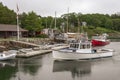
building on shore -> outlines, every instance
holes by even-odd
[[[7,38],[16,37],[17,35],[17,25],[5,24],[0,24],[0,38]],[[20,37],[27,37],[28,35],[28,31],[24,29],[23,29],[20,27],[19,26]]]

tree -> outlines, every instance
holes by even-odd
[[[32,11],[33,12],[29,12],[28,14],[23,13],[21,18],[21,22],[22,26],[23,27],[28,30],[31,31],[39,31],[44,27],[40,24],[42,24],[41,19],[41,17],[37,17],[39,16],[35,14],[37,13],[35,13]]]
[[[120,31],[120,19],[112,19],[114,27],[113,25],[112,29],[115,30]]]
[[[0,23],[3,24],[16,24],[16,13],[12,10],[9,9],[1,3],[0,4]]]
[[[27,17],[27,15],[24,11],[20,16],[19,14],[19,22],[21,27],[24,28],[26,27],[26,22],[25,21]]]
[[[54,20],[52,16],[47,16],[49,17],[44,17],[40,18],[42,19],[42,26],[44,26],[44,28],[52,28],[53,26],[53,22]]]

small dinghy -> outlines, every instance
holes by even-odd
[[[9,51],[4,51],[0,53],[0,60],[5,60],[14,59],[16,57],[17,51],[15,50],[7,50]]]

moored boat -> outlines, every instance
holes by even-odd
[[[15,50],[10,50],[8,51],[4,51],[0,53],[0,60],[5,60],[14,59],[16,57],[17,51]]]
[[[93,36],[92,40],[91,43],[92,41],[92,46],[104,46],[110,44],[110,40],[107,39],[108,34],[107,36],[107,34],[103,34],[99,36],[97,35],[98,36]]]
[[[93,39],[92,41],[92,45],[95,46],[104,46],[109,44],[111,42],[108,40],[101,40]]]
[[[58,50],[53,50],[52,54],[53,52],[53,58],[56,59],[70,60],[85,59],[89,59],[98,58],[109,57],[113,56],[113,50],[111,49],[93,49],[92,46],[91,42],[87,41],[84,41],[84,39],[82,39],[78,42],[74,42],[69,44],[71,45],[67,48],[62,49]]]

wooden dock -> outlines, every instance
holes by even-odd
[[[53,51],[51,50],[37,50],[35,51],[23,52],[18,52],[18,53],[16,57],[25,58],[31,57],[39,55],[49,53]]]
[[[21,44],[26,45],[33,47],[39,47],[39,45],[32,43],[20,41],[11,40],[10,42],[13,42],[13,44],[20,45],[18,44],[23,45]]]
[[[51,48],[53,50],[57,50],[69,47],[69,45],[62,45],[64,46],[59,46]]]
[[[4,43],[5,47],[9,48],[8,49],[13,47],[14,50],[14,46],[16,50],[18,50],[17,56],[16,57],[22,58],[26,58],[39,55],[49,53],[53,52],[51,51],[53,50],[59,50],[59,49],[68,47],[68,45],[62,45],[64,44],[60,45],[62,44],[58,45],[54,44],[55,45],[45,45],[47,44],[43,45],[40,45],[28,42],[23,41],[19,41],[12,40],[5,42]],[[24,51],[19,51],[22,50]],[[1,47],[3,47],[2,45]]]

